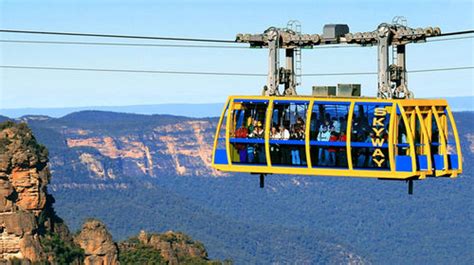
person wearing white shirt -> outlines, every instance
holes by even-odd
[[[281,145],[282,160],[282,164],[289,165],[287,164],[291,164],[292,160],[291,159],[291,152],[287,145]],[[280,126],[281,140],[289,140],[290,138],[290,133],[288,129],[284,126]]]
[[[318,159],[319,165],[324,166],[328,165],[329,160],[328,162],[329,154],[328,149],[324,147],[320,147],[319,150]],[[317,139],[317,141],[325,142],[329,142],[330,136],[331,136],[331,132],[329,131],[327,126],[323,126],[321,131],[319,133]]]

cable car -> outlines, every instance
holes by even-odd
[[[399,100],[383,100],[372,98],[317,98],[308,96],[286,97],[248,96],[230,96],[219,121],[214,146],[214,152],[212,162],[213,167],[221,171],[269,174],[285,174],[363,177],[386,179],[423,179],[429,176],[445,176],[454,177],[462,172],[461,148],[452,114],[446,100],[425,100],[421,99]]]
[[[405,25],[393,24],[381,24],[376,32],[350,34],[347,25],[325,25],[323,36],[300,34],[294,21],[285,29],[271,28],[259,35],[237,35],[237,41],[250,43],[252,47],[269,47],[269,75],[261,96],[229,96],[217,125],[212,158],[212,167],[221,171],[260,174],[260,186],[263,187],[264,175],[272,174],[358,177],[407,181],[410,195],[413,191],[413,180],[424,179],[428,177],[455,177],[462,173],[462,157],[457,128],[451,111],[445,99],[414,99],[411,91],[407,89],[405,58],[405,44],[422,41],[427,37],[440,34],[439,28],[429,28],[425,31],[413,30]],[[378,45],[378,89],[377,98],[362,97],[355,90],[339,89],[336,94],[326,89],[327,94],[295,95],[301,69],[300,48],[308,46],[354,43]],[[286,67],[279,68],[279,49],[286,49]],[[392,59],[397,61],[389,66],[389,46],[394,46]],[[284,84],[284,91],[280,94],[279,87]]]

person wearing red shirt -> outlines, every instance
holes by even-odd
[[[346,148],[342,147],[338,150],[337,158],[338,166],[346,167],[347,165],[347,157]],[[347,139],[347,137],[344,131],[341,131],[339,138],[339,142],[341,142],[345,143]]]
[[[235,146],[239,153],[240,161],[242,163],[246,163],[247,161],[247,149],[245,144],[235,144]],[[242,127],[241,127],[235,131],[235,137],[238,138],[247,138],[248,136],[248,129],[242,125]]]

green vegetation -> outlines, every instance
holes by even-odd
[[[134,243],[133,248],[127,248],[123,250],[120,250],[119,255],[119,260],[121,264],[139,264],[156,265],[167,264],[163,259],[160,253],[160,251],[148,246],[146,246],[140,243]]]
[[[70,264],[76,261],[82,261],[84,258],[84,250],[77,246],[72,243],[65,242],[60,238],[58,234],[54,233],[48,233],[40,238],[41,245],[42,245],[47,255],[55,256],[55,262],[58,264]]]

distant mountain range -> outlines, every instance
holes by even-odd
[[[224,102],[220,103],[196,104],[167,104],[145,105],[115,106],[101,106],[79,107],[57,108],[26,108],[4,109],[0,108],[0,115],[7,116],[13,118],[18,118],[27,115],[44,115],[57,118],[75,112],[86,110],[93,110],[119,112],[124,113],[147,114],[168,114],[180,116],[195,117],[193,118],[213,117],[220,116]],[[467,96],[463,97],[446,97],[453,111],[474,111],[474,96]]]
[[[0,109],[0,115],[7,116],[13,118],[18,118],[27,115],[43,115],[56,118],[62,117],[71,113],[87,110],[92,110],[116,112],[124,113],[145,114],[149,115],[156,114],[170,114],[179,116],[183,116],[199,118],[206,117],[212,117],[219,116],[222,110],[224,103],[193,104],[167,104],[145,105],[115,106],[99,106],[79,107],[57,108],[28,108],[6,109]]]

